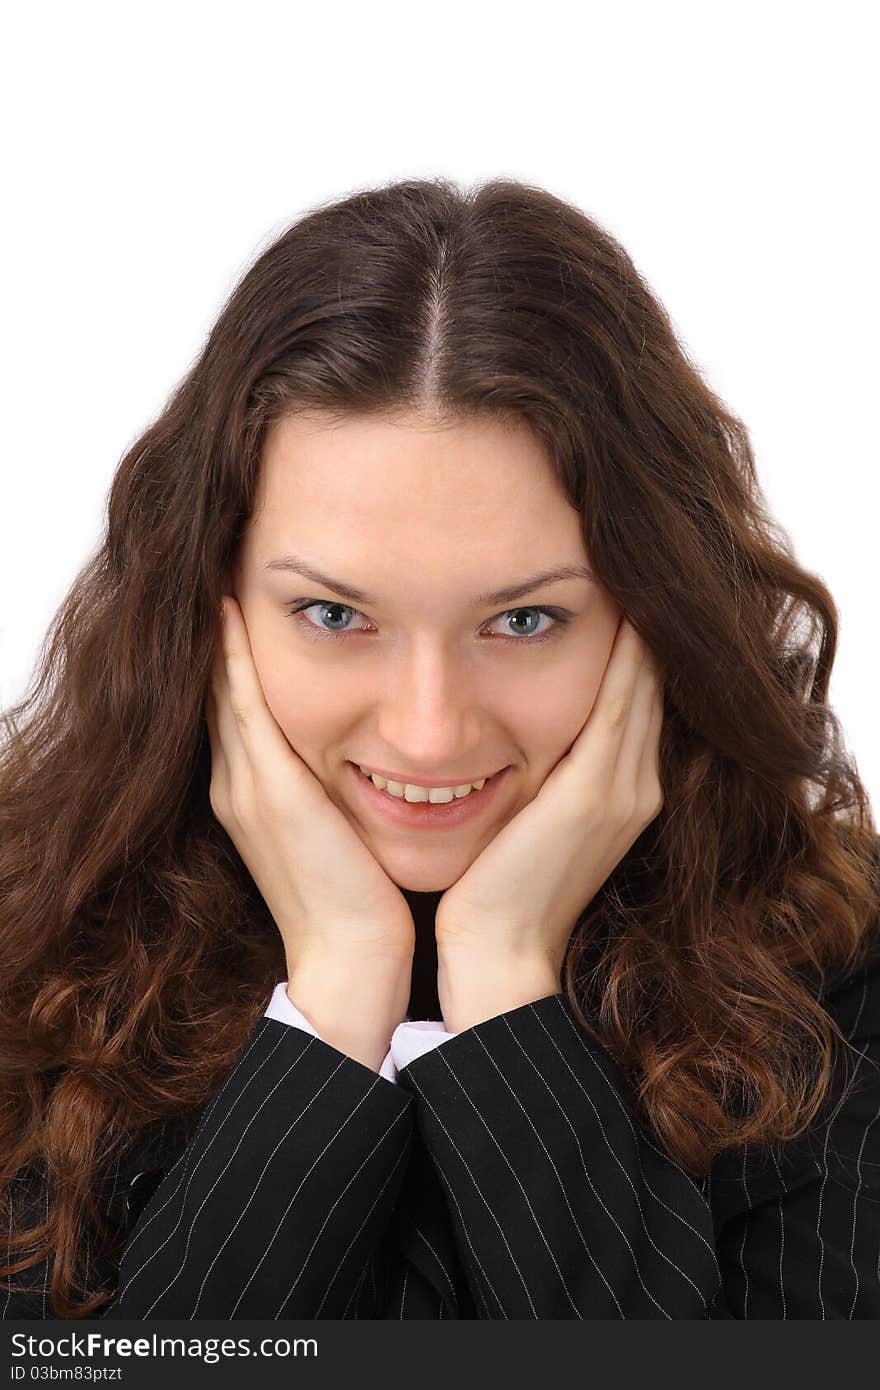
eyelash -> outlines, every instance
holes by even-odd
[[[493,639],[509,644],[530,647],[540,645],[558,636],[574,615],[566,610],[554,607],[531,606],[507,610],[493,618],[490,622],[521,612],[537,612],[553,619],[555,625],[542,634],[522,637],[503,636]],[[293,606],[288,605],[288,616],[296,619],[298,627],[309,637],[317,640],[346,638],[361,630],[357,629],[340,632],[331,632],[320,628],[300,616],[311,607],[340,608],[357,615],[360,611],[338,601],[303,599],[295,602]]]

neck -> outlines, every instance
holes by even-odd
[[[415,949],[413,961],[411,990],[408,1010],[409,1018],[439,1020],[441,1016],[437,987],[437,950],[434,932],[434,919],[443,890],[424,892],[401,889],[412,915],[415,929]]]

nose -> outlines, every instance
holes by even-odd
[[[379,697],[375,744],[382,750],[384,765],[399,767],[433,777],[480,764],[480,751],[487,746],[485,699],[476,687],[474,677],[462,669],[462,665],[432,646],[415,651],[395,666],[388,686]]]

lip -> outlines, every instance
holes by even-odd
[[[498,791],[510,769],[510,764],[496,774],[478,791],[472,791],[466,797],[455,799],[448,803],[409,803],[403,798],[395,798],[380,790],[361,773],[358,766],[349,761],[348,766],[359,790],[358,794],[369,811],[387,822],[409,829],[426,830],[451,829],[477,819],[489,809],[496,799]]]

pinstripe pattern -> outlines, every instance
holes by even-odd
[[[133,1212],[119,1275],[119,1295],[107,1318],[697,1318],[880,1318],[880,949],[864,968],[825,991],[824,1003],[854,1046],[809,1134],[775,1150],[742,1148],[724,1153],[701,1182],[687,1174],[638,1123],[628,1082],[616,1061],[581,1030],[564,994],[549,996],[481,1023],[428,1050],[397,1072],[397,1085],[302,1030],[267,1016],[260,1020],[191,1138],[152,1162],[154,1189]],[[2,1317],[45,1317],[45,1293],[7,1298]],[[47,1273],[31,1270],[37,1289]]]

